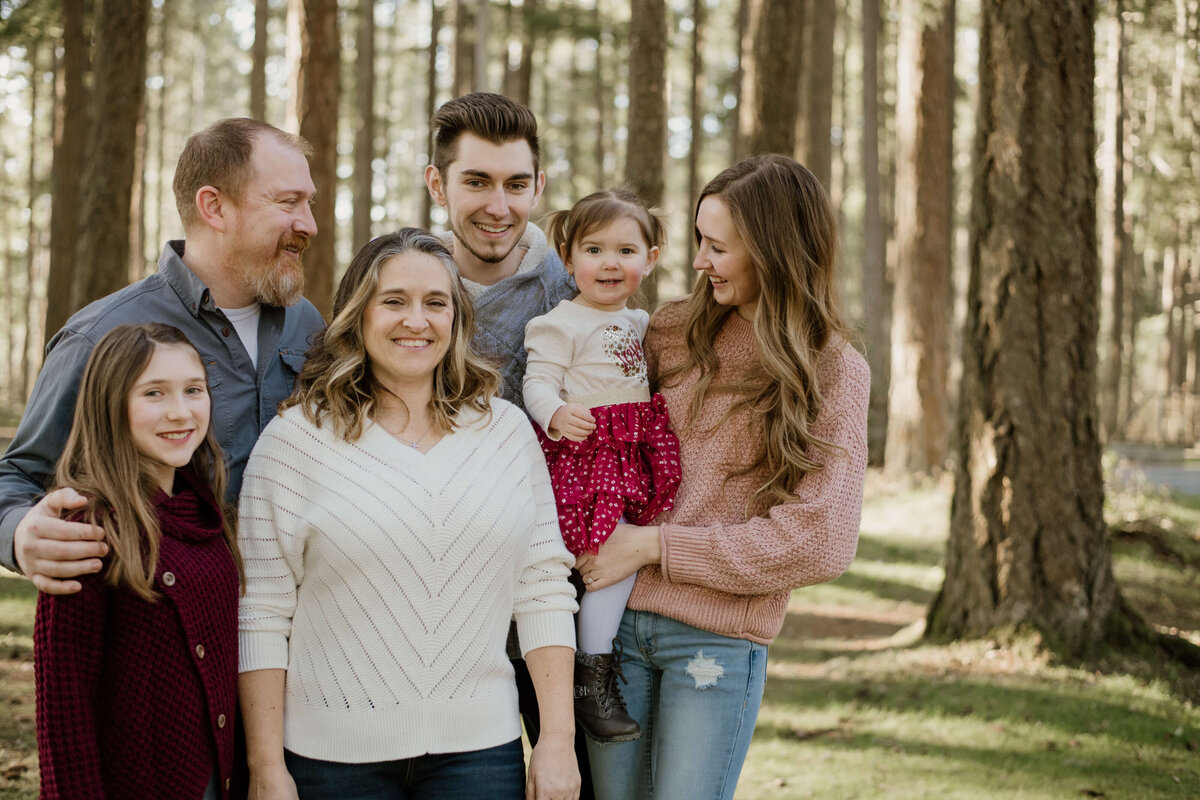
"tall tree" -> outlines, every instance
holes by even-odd
[[[250,117],[266,121],[266,65],[268,49],[268,36],[269,0],[255,0],[255,32],[252,50],[252,63],[250,85]]]
[[[875,466],[883,465],[888,423],[888,401],[890,381],[891,349],[891,289],[887,272],[886,243],[881,206],[881,179],[879,149],[879,90],[878,45],[881,22],[880,0],[863,0],[861,25],[863,93],[862,161],[864,196],[862,276],[862,296],[866,333],[866,347],[872,382],[869,409],[868,443],[869,463]]]
[[[373,165],[375,154],[375,0],[360,0],[356,49],[356,109],[359,117],[354,152],[354,201],[353,246],[356,251],[371,239],[371,215],[373,208]]]
[[[437,109],[437,73],[436,64],[439,36],[444,14],[439,0],[430,0],[431,20],[431,34],[427,53],[425,109],[426,139],[426,151],[432,164],[434,131],[428,124]],[[423,229],[428,230],[432,225],[432,198],[427,190],[421,192],[422,206],[421,217]]]
[[[667,104],[666,91],[666,55],[667,33],[665,0],[633,0],[631,9],[629,51],[629,78],[630,96],[626,158],[626,182],[649,205],[660,205],[663,199]],[[643,283],[642,291],[649,309],[656,308],[658,299],[656,275],[653,271]]]
[[[473,16],[470,7],[472,0],[453,0],[454,40],[453,80],[452,95],[457,98],[474,90],[475,72],[474,62],[475,56],[475,33]]]
[[[334,276],[336,269],[335,233],[336,225],[338,103],[340,87],[340,40],[337,0],[302,0],[301,46],[297,119],[300,133],[312,145],[311,174],[318,191],[313,204],[313,213],[319,232],[305,254],[306,296],[326,318],[332,308]]]
[[[84,170],[89,123],[89,95],[85,82],[90,60],[90,47],[85,32],[86,0],[62,0],[61,15],[63,41],[56,79],[56,116],[52,170],[53,181],[50,246],[50,265],[47,296],[56,300],[47,304],[44,328],[46,338],[52,337],[65,323],[73,309],[72,303],[61,300],[72,297],[75,279],[81,193],[81,181]]]
[[[1084,655],[1111,631],[1121,605],[1112,573],[1110,546],[1102,514],[1103,489],[1096,405],[1096,338],[1098,329],[1094,104],[1094,1],[1084,0],[984,0],[979,48],[979,105],[972,204],[970,274],[959,424],[960,447],[944,585],[930,609],[928,629],[933,636],[979,636],[1002,627],[1031,627],[1063,653]]]
[[[521,36],[517,44],[520,54],[515,68],[511,65],[506,73],[505,94],[520,103],[529,105],[532,79],[532,57],[536,42],[537,32],[536,19],[539,12],[539,0],[524,0],[521,9]]]
[[[687,164],[688,174],[687,202],[689,206],[695,202],[701,190],[699,170],[699,165],[704,141],[702,103],[704,80],[704,63],[702,55],[702,38],[705,16],[705,0],[693,0],[692,6],[691,79],[689,91],[690,139]],[[687,248],[687,259],[684,266],[689,272],[696,250],[695,237],[686,234]],[[689,281],[685,280],[684,285],[688,285]]]
[[[834,49],[835,27],[838,18],[836,0],[809,0],[803,7],[803,47],[801,51],[801,66],[800,97],[797,116],[796,157],[810,169],[827,190],[831,190],[831,174],[832,152],[831,137],[834,78]]]
[[[795,150],[795,128],[798,109],[801,48],[796,47],[796,41],[802,41],[804,5],[794,0],[749,0],[747,23],[741,49],[742,84],[739,101],[739,134],[738,157],[763,152],[793,154]]]
[[[150,0],[101,0],[96,27],[96,58],[89,155],[83,183],[83,198],[77,256],[82,272],[77,275],[72,305],[77,308],[115,291],[125,285],[130,248],[129,235],[131,199],[135,153],[130,143],[134,141],[144,98],[148,23]]]
[[[1104,205],[1101,228],[1102,236],[1101,258],[1103,267],[1101,288],[1104,306],[1105,352],[1100,398],[1102,429],[1109,438],[1118,434],[1123,415],[1120,389],[1123,370],[1132,368],[1125,357],[1127,344],[1125,333],[1127,297],[1130,293],[1125,280],[1129,247],[1124,207],[1125,190],[1124,163],[1126,106],[1124,85],[1125,57],[1124,0],[1115,0],[1115,12],[1109,21],[1109,63],[1112,70],[1105,120],[1104,174],[1107,180],[1102,193]]]
[[[949,373],[952,300],[953,152],[955,0],[902,0],[900,21],[897,132],[896,238],[897,248],[891,345],[892,359],[886,466],[892,475],[921,475],[939,471],[945,463],[949,445]]]

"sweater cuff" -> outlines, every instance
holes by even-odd
[[[660,569],[664,579],[670,583],[693,584],[703,584],[707,578],[711,578],[713,557],[711,543],[712,531],[711,527],[691,527],[676,525],[660,525]]]
[[[569,610],[562,609],[533,613],[522,614],[516,618],[519,643],[522,657],[529,651],[548,646],[565,646],[575,650],[576,642],[573,615]]]
[[[244,631],[239,631],[239,673],[268,669],[288,669],[289,646],[288,637],[282,633],[263,631]]]

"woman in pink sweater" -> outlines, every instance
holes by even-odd
[[[620,525],[595,556],[584,555],[577,564],[589,589],[599,589],[639,572],[618,637],[627,657],[623,695],[645,735],[638,741],[608,744],[588,742],[597,798],[732,799],[754,728],[765,682],[766,647],[781,630],[791,589],[831,580],[847,569],[855,554],[866,462],[866,420],[870,379],[865,360],[847,343],[848,329],[836,296],[837,229],[825,190],[808,169],[781,155],[748,158],[717,175],[700,194],[695,217],[698,252],[693,265],[701,274],[690,297],[667,304],[653,317],[645,344],[652,386],[663,394],[681,442],[682,479],[674,507],[653,526]]]

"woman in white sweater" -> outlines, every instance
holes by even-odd
[[[247,586],[240,610],[240,692],[251,772],[251,798],[521,798],[528,786],[537,798],[575,798],[580,784],[572,747],[573,591],[567,579],[572,559],[562,543],[546,468],[532,428],[520,410],[495,397],[499,376],[472,351],[473,312],[449,253],[439,240],[414,228],[374,239],[357,254],[340,283],[329,327],[319,336],[290,399],[261,436],[248,464],[240,500],[239,542],[246,562]],[[514,617],[542,710],[542,731],[524,778],[516,689],[505,646],[509,620]]]

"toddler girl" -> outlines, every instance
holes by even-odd
[[[211,410],[206,371],[198,353],[178,329],[163,324],[119,325],[99,340],[84,370],[69,439],[56,469],[55,484],[74,488],[90,500],[77,517],[104,528],[109,554],[100,573],[81,577],[82,591],[72,595],[39,594],[34,637],[37,697],[37,730],[42,798],[178,798],[188,800],[227,797],[233,760],[237,667],[237,602],[241,567],[233,531],[221,507],[225,477],[222,456],[209,424]]]
[[[555,493],[564,542],[577,557],[586,552],[594,554],[623,518],[641,526],[671,507],[680,478],[678,441],[670,430],[667,412],[660,395],[651,398],[641,343],[648,325],[648,313],[625,305],[655,265],[665,236],[661,218],[628,189],[613,189],[587,195],[569,211],[552,215],[548,231],[578,287],[579,295],[527,323],[525,345],[529,359],[523,387],[525,407],[538,426]],[[613,644],[636,574],[616,584],[584,595],[580,605],[575,675],[576,723],[599,742],[627,741],[641,736],[638,724],[627,715],[616,681],[620,675],[620,653],[613,653]]]

